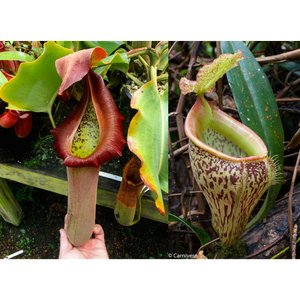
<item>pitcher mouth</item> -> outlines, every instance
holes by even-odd
[[[259,136],[246,126],[228,115],[221,110],[211,101],[206,101],[203,97],[198,96],[197,100],[187,116],[185,124],[185,132],[188,138],[197,146],[213,155],[232,162],[252,161],[261,159],[268,156],[268,151],[264,143]],[[208,130],[216,132],[231,143],[235,147],[240,149],[241,157],[239,154],[233,155],[228,151],[220,151],[205,141],[205,134]]]
[[[83,80],[84,86],[84,92],[82,98],[70,116],[59,126],[51,131],[54,137],[55,142],[54,149],[59,157],[64,160],[63,164],[69,167],[83,167],[87,166],[98,167],[113,158],[122,155],[121,151],[126,143],[123,136],[123,127],[122,123],[124,119],[120,114],[101,76],[90,70],[87,75]],[[95,113],[95,120],[99,129],[99,136],[94,138],[97,140],[91,153],[85,157],[81,157],[74,154],[72,150],[74,137],[82,120],[89,103],[93,105]]]

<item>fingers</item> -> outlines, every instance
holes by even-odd
[[[98,254],[99,258],[103,258],[107,259],[109,258],[106,247],[105,242],[104,235],[104,231],[102,227],[98,224],[96,224],[93,231],[94,239],[93,239],[96,243],[97,245],[98,250],[100,251]],[[97,242],[95,241],[97,240],[100,242]]]
[[[96,239],[100,240],[104,242],[104,231],[102,227],[98,224],[97,223],[94,227],[93,234],[95,239]]]
[[[67,234],[66,230],[62,229],[59,230],[60,234],[60,241],[61,247],[63,244],[64,246],[67,239]]]
[[[59,259],[63,259],[66,258],[67,255],[73,248],[72,244],[70,243],[68,239],[66,230],[64,229],[60,229],[60,246]]]

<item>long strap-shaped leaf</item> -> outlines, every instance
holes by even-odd
[[[167,135],[168,125],[167,121],[168,109],[168,90],[165,91],[161,98],[152,80],[144,85],[136,92],[134,94],[131,101],[131,107],[139,110],[131,121],[128,131],[128,135],[127,140],[129,149],[142,160],[142,166],[140,170],[140,174],[141,178],[147,187],[153,191],[156,195],[155,203],[160,212],[163,214],[165,213],[161,190],[168,192],[168,157],[167,153],[168,139]]]
[[[283,161],[284,135],[277,104],[271,87],[267,77],[260,66],[247,47],[243,42],[233,42],[225,41],[221,43],[222,53],[234,53],[241,50],[245,58],[239,62],[239,66],[226,73],[242,122],[259,135],[266,145],[271,157],[277,156],[278,173],[282,172]],[[276,198],[281,187],[281,183],[269,187],[266,199],[258,214],[246,225],[246,230],[264,218],[272,206]]]

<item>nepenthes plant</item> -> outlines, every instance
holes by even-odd
[[[122,72],[129,77],[141,87],[131,101],[132,107],[138,110],[130,125],[128,135],[128,143],[130,150],[136,155],[138,178],[138,190],[145,185],[153,191],[153,197],[158,208],[163,215],[165,211],[162,198],[162,190],[167,191],[167,146],[166,142],[167,118],[167,91],[161,96],[158,91],[158,83],[167,80],[166,74],[157,75],[158,71],[165,74],[167,62],[167,42],[160,42],[154,48],[148,47],[139,47],[135,49],[125,42],[46,42],[34,56],[9,50],[4,58],[9,59],[18,58],[23,61],[15,77],[8,81],[8,78],[0,77],[2,81],[0,93],[1,99],[8,103],[7,110],[3,116],[3,124],[7,124],[6,119],[12,115],[8,111],[17,111],[21,114],[33,112],[43,112],[48,114],[53,128],[52,132],[55,142],[54,149],[67,168],[68,182],[69,187],[67,229],[69,239],[75,245],[82,245],[90,238],[94,224],[97,189],[100,166],[107,161],[121,155],[125,142],[122,123],[124,119],[121,115],[103,79],[107,74],[108,70]],[[66,102],[74,90],[74,85],[78,82],[82,83],[83,91],[78,104],[72,114],[60,125],[56,126],[53,116],[53,105],[57,98]],[[141,81],[128,72],[130,61],[138,57],[142,62],[146,71],[146,83]],[[121,203],[115,215],[124,220],[127,215]],[[157,118],[156,124],[148,124],[153,115]],[[134,217],[136,213],[134,209],[129,219]],[[134,177],[128,175],[128,183]],[[128,220],[125,225],[132,224]],[[146,55],[145,60],[141,55]],[[139,219],[139,210],[137,214]]]
[[[185,131],[189,141],[189,150],[192,169],[196,180],[210,206],[212,217],[212,224],[224,245],[233,245],[239,239],[247,224],[251,213],[258,201],[270,186],[280,185],[280,177],[282,153],[282,146],[277,149],[277,153],[273,153],[274,145],[271,152],[266,146],[264,142],[255,132],[245,125],[232,118],[221,110],[212,102],[207,101],[204,97],[204,92],[213,92],[215,88],[215,82],[227,72],[239,65],[239,61],[245,59],[243,52],[239,50],[233,54],[222,54],[212,63],[203,66],[198,72],[196,81],[192,81],[182,78],[179,85],[183,94],[193,92],[197,94],[197,100],[188,114],[185,124]],[[279,131],[275,133],[283,140],[283,133]],[[250,120],[251,114],[245,115]]]
[[[70,116],[58,127],[50,131],[54,137],[55,143],[54,148],[57,152],[58,157],[64,159],[63,164],[67,166],[68,184],[68,207],[67,230],[69,240],[74,245],[79,246],[84,244],[90,237],[94,229],[99,171],[102,164],[113,158],[121,155],[121,151],[125,143],[122,122],[124,119],[120,114],[101,76],[89,69],[92,65],[106,57],[106,53],[102,48],[98,48],[83,50],[56,60],[56,67],[59,74],[63,81],[58,91],[60,95],[73,84],[82,79],[84,84],[84,92],[80,101]]]

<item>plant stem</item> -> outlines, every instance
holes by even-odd
[[[293,239],[291,249],[291,253],[292,259],[296,259],[296,247],[297,231],[298,227],[296,223],[294,226],[293,235]]]
[[[157,83],[157,67],[151,66],[150,69],[150,80],[153,80],[154,84],[156,89],[158,90]]]
[[[158,60],[159,56],[156,50],[148,47],[141,47],[143,48],[136,49],[130,50],[132,51],[127,52],[127,57],[130,58],[145,54],[149,55],[150,59],[150,65],[154,65],[157,60]]]
[[[139,86],[140,86],[140,87],[144,85],[145,84],[134,76],[127,72],[126,75],[127,76]]]
[[[144,47],[151,47],[152,45],[152,41],[132,41],[132,48],[134,49],[138,49]]]
[[[162,75],[157,76],[157,82],[162,82],[160,81],[168,80],[168,74],[160,74]]]
[[[151,48],[152,42],[153,41],[133,41],[132,44],[133,49],[138,49],[143,47],[147,47]],[[143,55],[142,58],[146,61],[149,66],[150,63],[150,59],[147,55]]]
[[[149,65],[144,58],[140,55],[138,57],[141,62],[147,71],[149,69]]]
[[[150,75],[150,68],[148,63],[144,60],[142,56],[139,55],[138,57],[140,61],[143,65],[146,71],[147,75],[147,81],[149,81]]]
[[[285,252],[291,247],[289,246],[283,250],[271,258],[271,259],[275,259],[276,258]],[[296,243],[298,243],[300,239],[300,237],[299,237]]]
[[[53,127],[53,128],[57,128],[56,127],[52,114],[51,109],[49,112],[48,110],[48,115],[50,119],[51,123]]]

